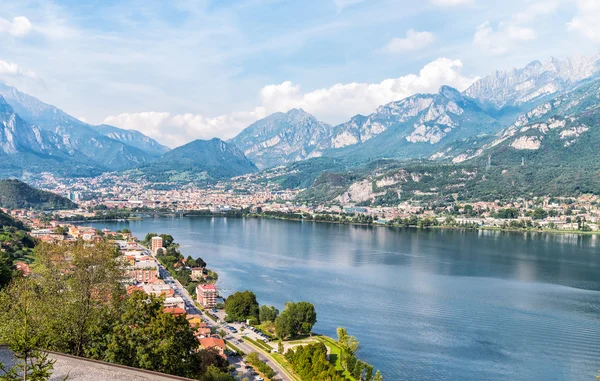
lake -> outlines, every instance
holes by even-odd
[[[274,220],[210,218],[164,218],[127,222],[106,222],[92,223],[99,228],[120,229],[128,227],[141,239],[149,232],[173,234],[185,256],[202,257],[220,276],[218,287],[223,296],[245,288],[255,292],[260,303],[274,305],[281,310],[286,301],[309,301],[316,306],[318,318],[314,331],[335,337],[335,328],[342,325],[361,342],[359,357],[380,369],[386,380],[524,380],[594,380],[600,365],[600,237],[594,236],[476,231],[402,229]]]

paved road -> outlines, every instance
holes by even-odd
[[[186,305],[186,311],[191,314],[198,314],[203,316],[209,327],[215,327],[218,331],[224,328],[211,319],[202,311],[196,307],[193,299],[182,285],[170,275],[168,271],[159,263],[158,266],[161,278],[171,285],[174,289],[177,295],[182,297]],[[266,362],[276,373],[276,379],[286,381],[293,381],[281,367],[281,366],[261,351],[243,341],[243,336],[238,328],[238,334],[229,333],[225,338],[230,342],[237,341],[236,347],[246,353],[257,352],[261,360]],[[245,371],[244,367],[246,364],[233,359],[229,359],[232,364],[236,366],[236,370],[241,372]],[[244,377],[248,377],[252,380],[250,374],[245,374]],[[260,338],[254,337],[258,340]]]

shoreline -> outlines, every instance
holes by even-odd
[[[414,229],[421,230],[433,230],[437,229],[442,230],[480,231],[493,231],[515,233],[555,234],[571,234],[585,236],[589,236],[600,235],[600,231],[561,230],[555,229],[529,229],[509,228],[505,229],[500,227],[486,226],[481,226],[474,228],[446,225],[436,225],[421,227],[414,225],[407,226],[396,224],[370,223],[364,223],[344,221],[332,221],[308,219],[291,218],[287,218],[279,216],[257,215],[248,215],[202,214],[193,214],[185,215],[179,216],[158,216],[165,218],[226,218],[247,219],[264,219],[303,222],[309,222],[330,224],[359,226]],[[82,222],[94,222],[111,221],[115,222],[138,221],[148,217],[135,217],[137,218],[125,219],[76,221],[77,223]]]

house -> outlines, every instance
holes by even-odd
[[[204,308],[214,308],[216,305],[216,299],[218,295],[217,288],[212,284],[200,284],[196,286],[197,299],[198,303]]]
[[[175,315],[173,316],[178,316],[183,315],[187,312],[182,308],[176,307],[167,307],[162,310],[166,313],[169,313]]]
[[[165,298],[164,307],[167,308],[177,308],[184,309],[185,307],[185,303],[183,299],[179,296],[173,296]]]
[[[129,278],[142,283],[150,283],[156,280],[158,276],[156,268],[133,268],[126,271],[126,276]]]
[[[202,338],[198,341],[200,341],[200,345],[205,349],[212,349],[217,351],[222,357],[226,358],[225,354],[224,353],[226,347],[225,344],[224,340],[219,338],[213,337],[208,337],[206,338]]]
[[[207,327],[200,327],[195,329],[195,336],[201,339],[206,338],[208,338],[211,334],[211,329]]]
[[[204,268],[202,267],[193,267],[192,269],[191,267],[191,272],[190,276],[192,280],[197,281],[204,278]]]
[[[174,296],[174,292],[173,288],[169,285],[162,283],[163,284],[158,283],[155,283],[151,284],[147,284],[143,286],[143,291],[147,293],[149,295],[170,297]]]
[[[206,324],[202,321],[202,319],[200,315],[192,314],[188,314],[187,317],[188,323],[193,327],[199,327],[204,326],[205,328]]]

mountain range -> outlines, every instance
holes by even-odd
[[[21,177],[29,173],[51,172],[67,176],[91,176],[107,171],[128,171],[154,181],[207,181],[223,179],[283,165],[289,176],[281,183],[294,187],[308,187],[321,173],[358,168],[399,167],[388,160],[422,160],[433,165],[489,166],[487,156],[497,165],[516,165],[522,168],[551,157],[560,158],[575,148],[593,162],[595,145],[594,120],[599,99],[597,92],[599,86],[600,56],[568,58],[564,60],[551,58],[544,62],[534,61],[523,68],[495,72],[478,80],[462,92],[444,85],[434,94],[418,94],[380,106],[368,115],[356,115],[346,122],[333,126],[323,122],[301,109],[275,113],[250,125],[227,143],[217,139],[195,141],[171,150],[139,132],[106,125],[90,125],[12,87],[0,84],[0,155],[4,158],[0,164],[0,177]],[[582,156],[573,155],[573,166]]]
[[[246,155],[262,169],[301,160],[324,156],[343,159],[350,163],[357,163],[379,158],[411,159],[418,158],[440,158],[445,150],[459,148],[456,142],[467,140],[485,141],[515,121],[517,117],[556,95],[568,92],[587,82],[595,80],[600,69],[600,56],[568,58],[562,61],[552,57],[545,62],[533,61],[524,68],[505,71],[498,71],[478,80],[461,93],[448,86],[442,86],[436,94],[418,94],[380,106],[370,116],[356,115],[347,122],[333,127],[320,121],[302,110],[292,110],[287,113],[276,113],[251,125],[230,141],[242,149]]]
[[[94,126],[87,124],[57,108],[19,91],[13,87],[0,84],[0,94],[20,118],[36,128],[51,133],[60,139],[64,148],[72,153],[76,151],[86,156],[97,172],[121,170],[137,166],[153,160],[168,150],[153,140],[137,132],[128,131],[109,126]],[[41,136],[42,141],[45,136]]]

